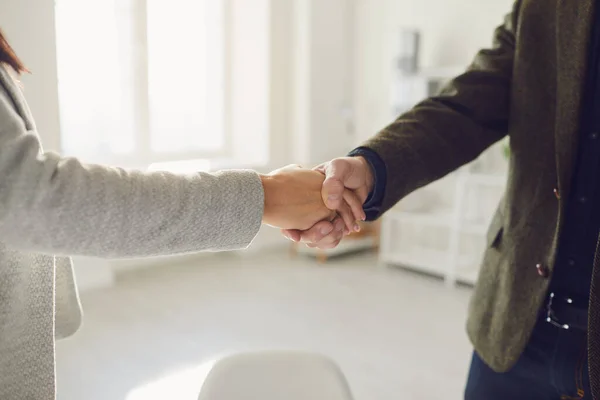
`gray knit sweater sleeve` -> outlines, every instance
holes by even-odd
[[[206,250],[223,250],[247,247],[260,227],[263,210],[263,188],[258,175],[251,171],[230,171],[213,174],[201,173],[186,176],[160,172],[146,173],[83,163],[74,158],[64,158],[50,152],[43,152],[34,126],[30,126],[21,114],[19,104],[10,88],[0,85],[0,241],[14,248],[33,252],[64,255],[80,255],[117,258],[165,255]]]

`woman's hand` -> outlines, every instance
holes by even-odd
[[[328,209],[323,202],[322,190],[325,177],[323,173],[317,171],[305,169],[295,165],[291,165],[274,171],[267,175],[261,175],[265,195],[263,223],[269,225],[283,229],[306,230],[312,227],[320,221],[331,221],[339,214],[341,218],[348,222],[347,231],[353,230],[356,219],[353,214],[353,210],[347,203],[336,211]],[[362,216],[362,208],[355,210]]]

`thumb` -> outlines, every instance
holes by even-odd
[[[322,193],[323,201],[328,208],[335,211],[341,207],[343,200],[343,195],[345,188],[345,182],[351,174],[352,170],[351,165],[346,161],[342,159],[337,159],[332,161],[326,166],[325,171],[326,178],[323,184]]]

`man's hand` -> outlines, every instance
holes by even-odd
[[[314,169],[324,173],[326,177],[323,187],[323,196],[327,206],[336,210],[340,205],[344,189],[350,189],[355,191],[361,201],[364,202],[370,192],[373,188],[374,180],[373,173],[369,164],[364,157],[346,157],[338,158],[320,165]]]
[[[362,207],[373,187],[374,181],[373,173],[369,164],[363,157],[342,157],[320,165],[314,169],[321,172],[325,175],[322,193],[323,200],[328,208],[332,210],[341,210],[346,203],[351,207],[354,213],[355,221],[349,220],[348,214],[340,215],[343,217],[347,227],[352,226],[356,220],[364,220],[366,217]],[[349,230],[356,230],[356,225],[354,228]]]
[[[328,208],[335,210],[349,206],[352,210],[352,214],[344,212],[332,222],[320,221],[309,229],[305,230],[282,230],[283,235],[294,241],[307,243],[308,247],[314,247],[325,249],[336,247],[344,236],[352,231],[358,231],[358,226],[354,224],[356,220],[364,220],[365,216],[362,207],[373,187],[374,181],[373,173],[369,164],[363,157],[342,157],[323,164],[314,169],[326,175],[322,190],[323,200]]]
[[[320,172],[313,170],[303,169],[297,166],[288,166],[269,173],[271,174],[261,176],[265,197],[263,223],[284,229],[292,229],[305,230],[310,228],[320,221],[330,221],[334,219],[337,213],[348,214],[345,218],[352,219],[350,207],[342,204],[338,212],[328,209],[323,202],[322,191],[325,176]],[[352,198],[348,195],[344,196]]]
[[[349,233],[342,218],[338,216],[332,221],[321,221],[314,225],[309,230],[283,230],[281,231],[284,236],[293,241],[305,243],[309,248],[330,249],[337,247],[345,235],[346,237]]]

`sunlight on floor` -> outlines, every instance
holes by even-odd
[[[125,400],[162,400],[167,399],[190,400],[197,400],[203,383],[213,367],[220,357],[217,357],[200,365],[200,366],[179,371],[137,388],[130,392],[127,396]]]

